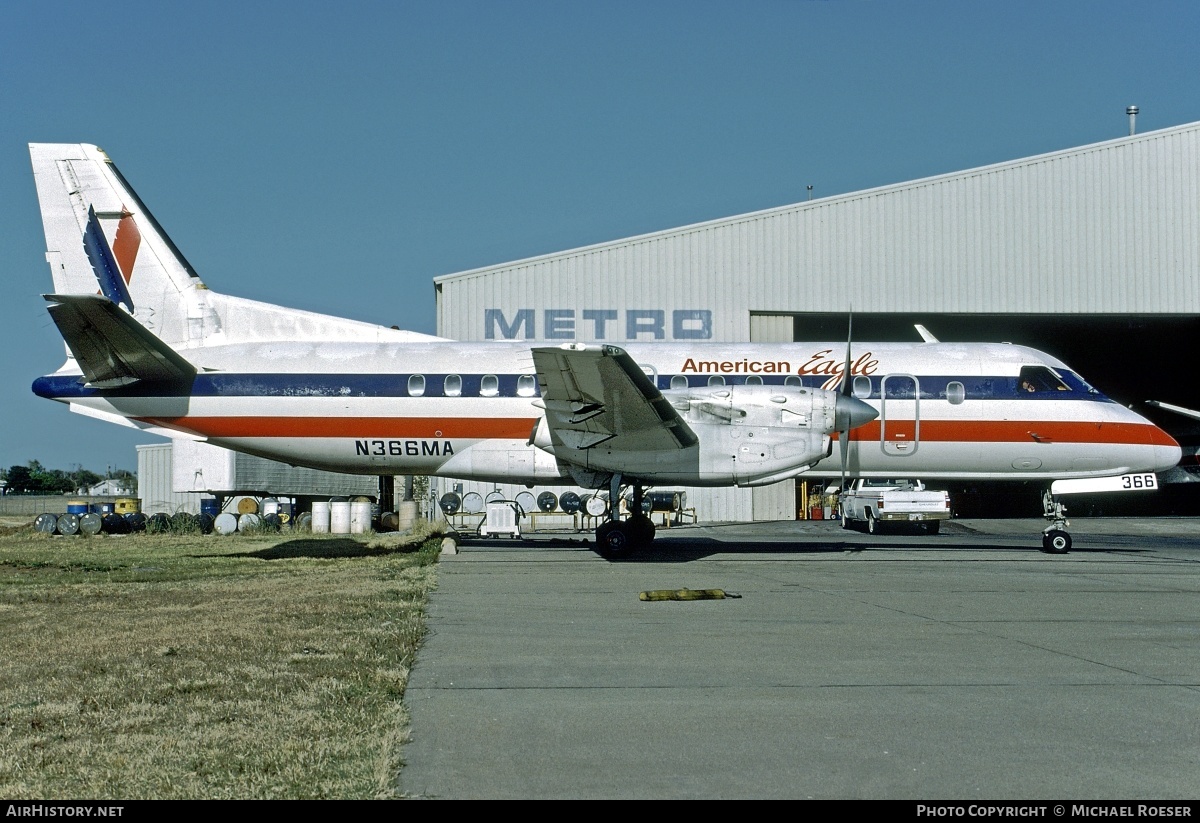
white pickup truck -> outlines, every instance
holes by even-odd
[[[915,526],[927,534],[938,534],[941,521],[949,519],[951,515],[949,492],[928,490],[918,481],[903,479],[879,479],[861,478],[854,481],[848,489],[841,494],[839,503],[842,527],[848,529],[864,524],[868,533],[877,534],[888,524],[903,524]]]

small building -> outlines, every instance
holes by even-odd
[[[379,477],[337,473],[297,467],[191,440],[179,439],[160,444],[137,446],[139,487],[142,511],[148,513],[200,513],[201,499],[214,497],[225,501],[240,497],[281,497],[301,499],[326,498],[337,496],[379,496]]]
[[[130,488],[128,483],[119,479],[109,478],[80,491],[80,494],[95,497],[113,496],[118,497],[130,497],[136,494],[136,489]]]

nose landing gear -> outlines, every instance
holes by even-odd
[[[1044,517],[1048,520],[1048,525],[1043,531],[1042,551],[1052,554],[1065,554],[1069,552],[1072,544],[1071,535],[1065,530],[1069,523],[1066,517],[1066,508],[1064,504],[1055,500],[1048,489],[1043,495]]]

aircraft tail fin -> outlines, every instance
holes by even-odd
[[[101,148],[87,144],[30,144],[29,148],[47,243],[47,253],[56,295],[101,294],[115,304],[123,305],[141,325],[170,344],[184,344],[189,338],[188,315],[201,317],[205,286]]]
[[[87,386],[101,389],[119,388],[140,382],[188,388],[196,373],[196,368],[173,349],[164,343],[105,295],[44,295],[49,304],[49,312],[83,373]]]
[[[429,341],[437,337],[219,294],[209,289],[105,153],[93,144],[30,143],[29,148],[47,244],[47,252],[56,296],[101,295],[115,306],[121,305],[136,322],[173,349],[184,349],[210,345],[278,340],[351,341]]]

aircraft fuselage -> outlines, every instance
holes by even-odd
[[[133,385],[119,390],[99,390],[82,385],[77,374],[61,372],[39,379],[33,387],[39,395],[291,464],[358,474],[423,474],[530,484],[573,483],[567,465],[533,442],[535,429],[544,415],[529,343],[436,343],[280,342],[201,347],[181,351],[198,369],[189,389],[165,395]],[[879,411],[879,419],[851,431],[847,467],[854,475],[978,479],[1061,479],[1169,469],[1180,459],[1178,445],[1150,422],[1099,393],[1057,360],[1023,346],[979,343],[859,343],[850,361],[856,395]],[[845,343],[739,344],[630,344],[623,347],[669,401],[706,405],[742,386],[829,389],[839,386],[845,358]],[[766,434],[754,420],[699,417],[690,424],[703,430],[702,442],[728,441],[733,458],[707,461],[704,455],[633,472],[647,482],[704,485],[756,485],[742,461],[759,459],[752,449],[736,448]],[[829,477],[842,470],[837,436],[827,456],[806,471]],[[1050,375],[1058,384],[1024,391],[1019,382],[1030,371]]]

